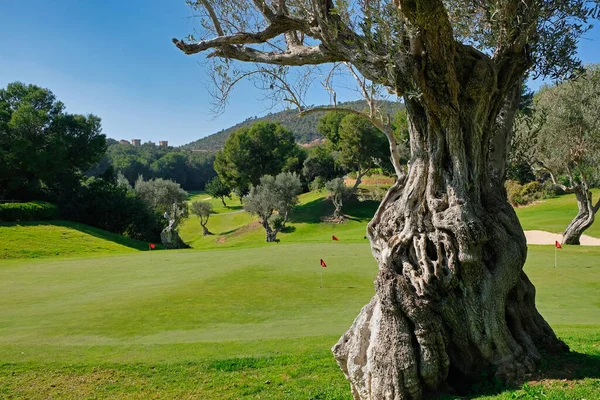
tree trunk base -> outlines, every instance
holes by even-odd
[[[185,243],[180,237],[177,231],[168,227],[161,232],[161,241],[165,249],[178,249],[189,248],[190,246]]]
[[[479,312],[475,303],[485,304],[487,299],[471,297],[460,289],[435,306],[410,299],[409,290],[398,277],[388,273],[380,273],[377,279],[378,293],[383,293],[384,300],[377,293],[361,311],[350,328],[332,349],[338,364],[349,380],[354,398],[358,400],[385,399],[393,400],[418,399],[441,390],[464,393],[475,383],[497,378],[509,384],[519,384],[534,372],[543,352],[566,352],[568,348],[556,335],[537,311],[534,304],[535,290],[525,274],[521,274],[520,282],[509,294],[500,316],[491,311],[485,319],[474,318]]]

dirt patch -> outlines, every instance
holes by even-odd
[[[361,184],[364,185],[378,185],[376,184],[390,186],[394,184],[395,183],[395,179],[393,178],[389,178],[385,177],[387,178],[361,178]],[[344,180],[345,184],[349,186],[353,186],[355,184],[356,180],[357,179],[350,179],[350,178]]]

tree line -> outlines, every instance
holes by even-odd
[[[214,153],[204,152],[193,152],[170,147],[158,146],[151,142],[144,143],[139,146],[135,146],[128,144],[122,144],[113,139],[107,139],[107,149],[106,153],[99,162],[86,172],[87,175],[94,176],[100,175],[110,168],[123,174],[130,184],[134,184],[140,175],[148,180],[160,178],[174,181],[178,183],[186,190],[203,190],[206,183],[216,175],[213,167],[214,159]]]
[[[102,131],[100,118],[94,115],[81,115],[68,113],[65,106],[50,90],[14,81],[0,90],[0,200],[25,202],[31,200],[43,200],[59,205],[59,217],[84,223],[136,239],[150,241],[161,241],[161,233],[172,224],[172,219],[164,218],[176,203],[183,209],[187,194],[173,178],[185,179],[186,184],[193,182],[183,174],[193,175],[199,187],[213,175],[211,158],[194,158],[183,163],[179,154],[168,150],[162,152],[152,146],[142,146],[149,158],[137,157],[143,160],[155,159],[149,166],[152,173],[144,179],[136,170],[126,168],[135,162],[128,163],[121,155],[134,156],[129,152],[113,145],[107,147],[107,140]],[[119,171],[119,167],[135,176],[134,185]],[[16,209],[11,218],[15,220],[23,220]],[[188,173],[195,168],[204,171],[198,174]]]

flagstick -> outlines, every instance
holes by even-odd
[[[557,249],[558,249],[555,243],[555,263],[554,268],[557,268]]]
[[[321,265],[320,270],[320,288],[324,287],[323,286],[323,276],[322,271],[323,273],[323,268]]]

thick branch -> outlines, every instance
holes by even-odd
[[[222,48],[231,45],[240,45],[265,43],[267,40],[272,39],[286,32],[298,30],[303,31],[308,29],[307,24],[303,21],[285,16],[277,16],[276,19],[263,30],[255,33],[245,32],[240,32],[235,34],[224,36],[219,36],[215,38],[194,43],[186,43],[180,40],[174,38],[173,41],[178,48],[188,55],[197,53],[214,48]]]

